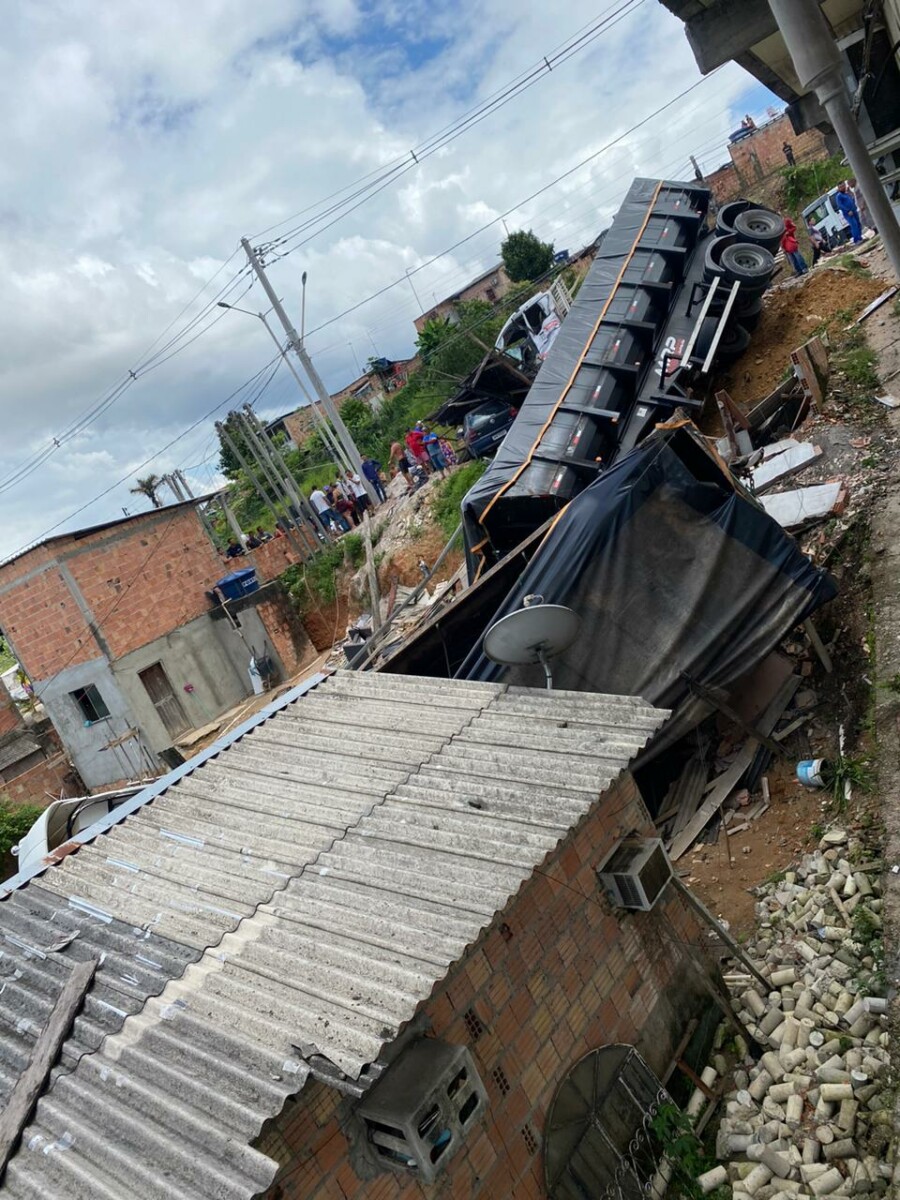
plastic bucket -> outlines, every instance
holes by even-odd
[[[796,776],[799,782],[804,786],[811,789],[818,789],[827,786],[826,778],[828,765],[827,761],[822,759],[804,760],[797,763]]]

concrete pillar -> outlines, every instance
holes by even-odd
[[[900,280],[900,226],[867,151],[863,137],[853,116],[841,76],[841,60],[829,26],[817,0],[769,0],[771,10],[778,24],[802,87],[814,90],[840,140],[860,189],[878,229],[895,274]]]

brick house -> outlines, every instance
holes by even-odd
[[[0,793],[17,803],[47,803],[49,799],[79,794],[81,782],[62,750],[52,725],[46,720],[33,720],[30,726],[26,723],[2,680],[0,680]]]
[[[472,300],[482,300],[492,304],[503,297],[513,286],[502,263],[498,263],[468,283],[462,288],[440,301],[436,301],[435,306],[414,319],[417,333],[421,333],[427,321],[434,319],[446,319],[452,322],[457,319],[457,307],[460,302]]]
[[[747,136],[728,145],[730,161],[704,177],[704,184],[712,189],[717,203],[721,204],[748,192],[752,194],[754,187],[788,164],[783,149],[785,142],[790,145],[797,163],[824,159],[829,156],[825,135],[815,128],[796,135],[786,114],[782,114],[756,129]]]
[[[69,841],[43,870],[7,881],[0,912],[11,964],[23,972],[9,1000],[8,1060],[21,1062],[78,962],[97,960],[90,992],[3,1180],[11,1200],[116,1197],[317,1200],[563,1196],[570,1171],[606,1184],[620,1165],[620,1135],[638,1134],[720,981],[705,938],[686,903],[662,874],[650,912],[613,908],[596,874],[620,840],[654,832],[627,766],[668,716],[638,699],[341,671],[309,680],[206,752]],[[605,1062],[612,1109],[599,1097],[577,1144],[558,1136],[563,1099],[587,1054]],[[60,943],[36,968],[27,947]],[[0,1104],[15,1083],[15,1072],[0,1072]]]
[[[291,608],[277,583],[261,590],[238,617],[214,608],[207,593],[235,564],[224,562],[210,541],[192,501],[53,537],[0,565],[0,627],[57,732],[62,746],[88,789],[163,770],[161,755],[184,732],[205,724],[246,697],[252,690],[247,670],[251,654],[267,654],[285,678],[296,670],[303,640],[297,630],[286,633]],[[284,553],[276,549],[268,554],[279,574]],[[264,546],[260,553],[261,578],[271,580],[276,572],[266,573]]]
[[[378,413],[385,396],[404,386],[410,377],[421,365],[421,359],[416,355],[408,359],[396,360],[379,359],[377,363],[385,365],[380,369],[370,369],[330,396],[338,410],[351,398],[360,399]],[[295,447],[300,447],[316,430],[316,425],[310,406],[305,405],[269,423],[266,430],[276,433],[284,433]]]

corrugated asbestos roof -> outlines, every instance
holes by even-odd
[[[642,747],[668,714],[637,699],[510,688],[505,685],[346,672],[300,693],[199,764],[183,768],[80,837],[86,844],[0,904],[0,1099],[6,1098],[75,959],[94,956],[100,963],[91,993],[4,1181],[5,1194],[25,1199],[247,1200],[270,1184],[276,1164],[250,1146],[262,1126],[305,1081],[319,1055],[362,1088],[382,1050],[513,894]]]

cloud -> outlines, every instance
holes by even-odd
[[[197,303],[193,298],[245,234],[275,237],[308,217],[311,206],[393,163],[410,170],[364,206],[271,266],[271,278],[297,321],[301,274],[309,271],[307,322],[312,350],[329,387],[342,386],[373,351],[397,357],[411,353],[415,315],[497,261],[502,225],[471,235],[499,215],[573,250],[606,226],[634,173],[685,174],[690,151],[721,145],[747,104],[752,80],[728,66],[651,125],[623,137],[638,120],[698,78],[681,26],[661,6],[646,0],[579,54],[417,167],[409,151],[554,52],[563,38],[593,22],[596,10],[584,0],[559,8],[488,0],[436,7],[417,0],[162,0],[149,6],[144,0],[40,0],[10,9],[0,50],[0,313],[4,350],[0,365],[0,405],[4,434],[0,451],[0,553],[11,553],[84,504],[148,458],[157,474],[183,465],[198,485],[215,478],[215,435],[209,413],[275,353],[258,321],[216,309],[190,332],[204,334],[134,383],[90,426],[14,483],[14,472],[44,451],[149,354],[167,354],[166,343],[244,264],[237,253]],[[134,503],[127,481],[73,519],[75,526],[109,518]],[[296,385],[282,369],[259,402],[273,414],[296,404]],[[524,198],[619,136],[623,140],[552,190],[525,204]],[[266,302],[242,277],[228,298],[256,312]],[[398,278],[400,285],[333,325],[333,316]],[[196,421],[199,427],[168,450],[159,449]]]

